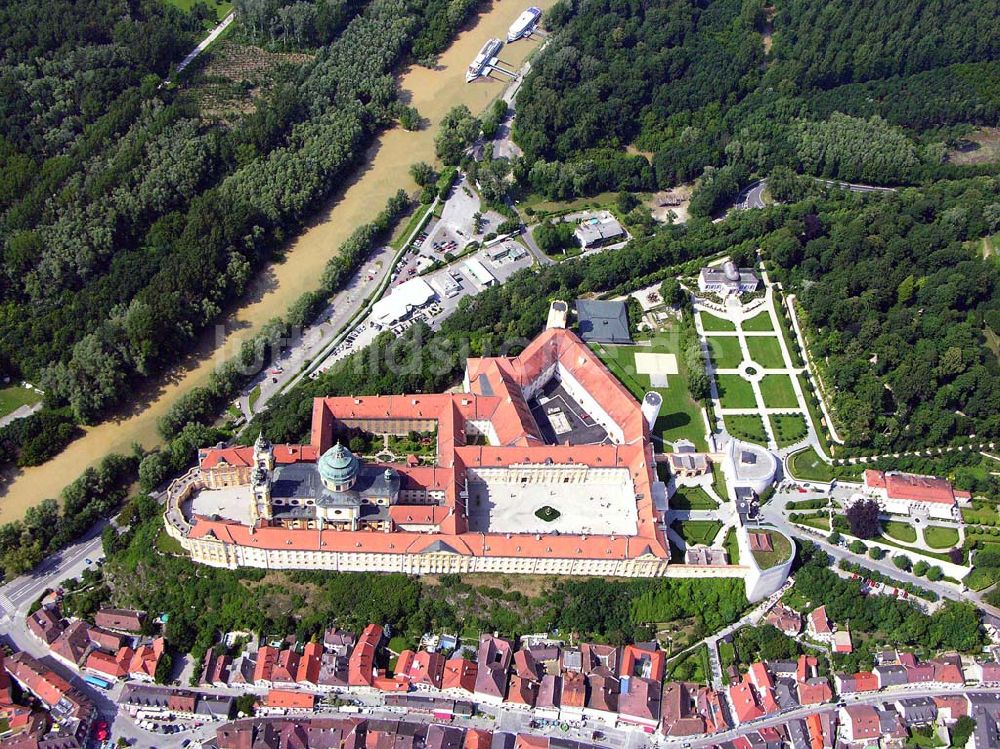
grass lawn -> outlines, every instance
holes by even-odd
[[[949,549],[953,547],[958,543],[959,537],[958,531],[952,528],[937,526],[928,526],[924,528],[924,540],[930,547],[938,549]]]
[[[736,369],[744,359],[737,336],[706,336],[713,363],[717,369]]]
[[[963,581],[967,587],[975,591],[981,591],[997,582],[1000,578],[1000,569],[996,568],[973,568]]]
[[[715,375],[722,408],[754,408],[757,404],[753,389],[750,383],[741,376],[734,374]]]
[[[713,510],[718,508],[718,503],[699,486],[692,487],[678,487],[675,493],[669,500],[669,505],[671,509],[680,510]]]
[[[391,638],[388,644],[388,649],[398,654],[405,650],[410,648],[411,644],[407,638],[400,635],[398,635]]]
[[[232,2],[225,0],[206,0],[207,6],[215,12],[217,20],[221,21],[232,9]],[[190,11],[196,0],[165,0],[166,3],[173,6],[186,13]]]
[[[770,314],[765,310],[751,318],[743,321],[742,325],[742,329],[746,331],[758,332],[773,331],[774,329]]]
[[[735,528],[730,528],[727,533],[724,545],[729,557],[729,563],[734,565],[739,563],[740,553],[737,535]],[[720,646],[724,643],[720,642]]]
[[[524,197],[519,201],[518,208],[520,212],[527,213],[527,209],[531,208],[533,213],[544,215],[556,215],[589,208],[609,208],[615,204],[617,197],[617,192],[605,192],[589,197],[583,197],[568,201],[553,201],[537,194],[531,194]]]
[[[428,218],[431,210],[431,204],[426,205],[419,205],[404,225],[397,226],[395,234],[390,242],[390,246],[397,251],[401,249],[406,240],[416,229],[418,225],[423,225]]]
[[[912,543],[916,541],[917,534],[915,528],[909,524],[896,521],[887,521],[884,525],[883,532],[889,537],[897,541],[904,543]]]
[[[830,526],[829,517],[825,515],[811,515],[811,516],[799,518],[798,523],[820,530],[828,532],[830,531]]]
[[[735,647],[733,643],[724,641],[718,641],[718,651],[721,664],[724,669],[731,665],[735,664],[736,660]]]
[[[25,405],[34,405],[42,400],[42,396],[33,389],[18,386],[7,387],[0,389],[0,417],[5,416],[10,413]]]
[[[659,436],[662,440],[672,442],[684,438],[691,440],[699,451],[707,449],[704,422],[700,406],[691,396],[687,386],[687,367],[680,351],[671,351],[667,345],[643,346],[609,346],[599,345],[591,348],[640,403],[645,393],[651,389],[648,375],[636,373],[634,354],[638,351],[673,353],[677,355],[679,374],[669,376],[667,388],[654,388],[664,399],[653,430],[654,436]],[[672,345],[679,347],[679,342],[674,337]]]
[[[965,523],[974,524],[982,524],[993,525],[999,520],[996,506],[987,504],[977,504],[972,507],[961,509],[962,518]]]
[[[782,355],[779,338],[772,336],[762,336],[758,337],[748,337],[746,340],[751,359],[765,369],[785,368],[786,364]]]
[[[830,482],[834,479],[833,467],[822,461],[814,448],[810,448],[792,454],[788,460],[790,472],[795,479],[808,481]]]
[[[808,431],[805,417],[800,414],[775,414],[769,415],[776,442],[779,448],[794,444],[805,438]]]
[[[783,534],[775,533],[766,533],[770,536],[773,548],[772,552],[754,551],[753,555],[759,567],[763,570],[768,569],[784,562],[791,556],[791,545],[789,541]]]
[[[768,443],[767,434],[761,417],[756,415],[725,415],[724,419],[727,431],[735,438],[766,446]]]
[[[769,408],[798,408],[798,403],[790,376],[782,374],[767,375],[759,382],[765,406]]]
[[[165,528],[159,532],[156,541],[156,547],[161,553],[175,555],[185,555],[186,553],[179,541],[168,535]]]
[[[725,501],[728,501],[728,491],[723,469],[720,463],[712,461],[713,487],[717,495]]]
[[[712,314],[703,311],[700,313],[703,328],[707,331],[735,331],[736,327],[734,323],[727,319],[718,317]]]
[[[691,520],[687,521],[674,521],[671,526],[684,540],[689,546],[698,544],[711,545],[722,528],[722,523],[718,521],[698,520]]]

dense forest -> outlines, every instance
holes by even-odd
[[[819,210],[807,226],[781,229],[762,242],[763,251],[786,290],[796,292],[798,308],[808,321],[810,351],[818,364],[840,430],[850,446],[864,446],[877,452],[947,444],[957,436],[997,437],[1000,433],[1000,368],[996,350],[987,347],[985,337],[1000,334],[1000,265],[982,259],[978,249],[962,242],[1000,230],[1000,181],[992,177],[960,182],[938,182],[922,190],[909,189],[847,210]]]
[[[916,0],[893,4],[788,0],[768,8],[762,0],[657,0],[640,4],[623,0],[561,0],[548,15],[548,23],[559,30],[548,51],[533,68],[519,95],[515,135],[527,154],[518,171],[529,188],[555,198],[612,189],[634,189],[638,173],[644,189],[665,188],[699,177],[705,167],[730,167],[741,180],[753,172],[765,174],[778,164],[820,176],[882,184],[906,183],[957,172],[945,162],[946,148],[963,130],[947,126],[996,125],[1000,104],[1000,17],[989,0],[929,4]],[[624,154],[629,144],[649,154],[653,171],[641,172],[642,156]],[[580,173],[591,175],[590,179],[570,179]]]
[[[47,411],[0,435],[8,456],[30,465],[48,456],[34,441],[56,451],[75,434],[74,424],[98,421],[131,392],[130,383],[158,372],[189,351],[200,331],[245,290],[252,276],[343,181],[378,130],[394,122],[399,110],[392,70],[409,53],[428,59],[441,50],[472,9],[474,2],[449,3],[438,0],[375,0],[355,3],[295,2],[294,13],[311,7],[309,33],[287,33],[276,19],[291,18],[280,3],[248,3],[237,36],[277,48],[308,49],[296,65],[279,65],[251,109],[234,122],[222,124],[201,114],[199,98],[184,84],[158,85],[193,44],[202,22],[159,1],[89,0],[77,3],[48,0],[25,10],[9,4],[0,14],[0,182],[0,375],[27,378],[45,388]]]

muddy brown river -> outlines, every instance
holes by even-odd
[[[303,292],[314,289],[327,260],[357,225],[371,220],[396,190],[415,188],[407,169],[417,161],[434,162],[433,139],[443,115],[453,106],[465,103],[474,113],[484,110],[508,85],[498,77],[465,83],[465,70],[488,37],[506,38],[507,28],[528,4],[527,0],[495,0],[441,56],[437,68],[410,67],[402,72],[399,81],[405,97],[430,124],[419,132],[408,132],[398,128],[383,133],[368,151],[366,160],[349,183],[290,245],[282,261],[266,267],[247,296],[247,301],[226,318],[223,331],[207,333],[190,360],[138,394],[137,403],[131,413],[91,428],[56,457],[42,465],[12,473],[0,488],[0,523],[21,518],[27,508],[59,493],[88,466],[110,453],[128,451],[134,442],[150,449],[160,441],[155,425],[178,395],[205,382],[215,365],[235,355],[240,341],[256,332],[268,320],[282,315]],[[517,69],[540,42],[534,38],[503,46],[499,61],[510,69]],[[545,11],[555,0],[532,0]]]

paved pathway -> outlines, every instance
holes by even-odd
[[[206,38],[195,47],[181,62],[174,72],[179,73],[187,67],[212,43],[222,34],[235,19],[235,11],[228,14],[217,26],[210,31]]]

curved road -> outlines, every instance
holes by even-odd
[[[739,193],[734,202],[733,210],[760,209],[766,207],[762,196],[767,186],[767,179],[765,178],[750,184]],[[895,192],[897,188],[884,187],[844,182],[818,178],[813,178],[819,183],[829,187],[838,187],[852,192],[867,193],[873,193],[877,192],[888,193]]]

